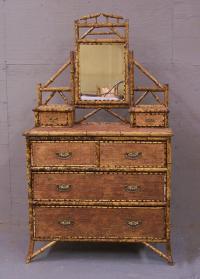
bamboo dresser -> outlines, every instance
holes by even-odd
[[[125,91],[123,99],[116,100],[119,88],[115,88],[115,96],[107,100],[105,90],[103,94],[104,98],[95,100],[88,99],[83,101],[80,96],[80,76],[79,69],[81,61],[77,62],[81,44],[95,43],[84,39],[89,33],[84,33],[81,38],[77,30],[76,42],[78,46],[75,52],[71,53],[70,60],[56,72],[46,84],[39,84],[37,88],[38,100],[37,106],[34,110],[35,116],[35,127],[25,132],[27,147],[27,172],[28,182],[30,241],[27,259],[27,263],[47,249],[60,241],[85,241],[142,243],[172,264],[170,241],[170,189],[171,167],[171,140],[172,132],[168,127],[168,86],[160,83],[140,64],[133,58],[133,54],[125,49],[127,69],[125,79]],[[128,22],[119,16],[101,13],[84,17],[75,23],[76,29],[83,27],[97,28],[108,26],[115,35],[115,27],[125,28],[127,37]],[[103,123],[87,122],[84,121],[102,108],[114,117],[118,118],[122,123],[118,122]],[[71,83],[70,87],[49,87],[52,82],[70,66]],[[154,87],[137,87],[133,81],[134,75],[135,66],[153,82]],[[79,120],[75,115],[75,108],[95,108]],[[128,107],[130,118],[125,118],[111,109]],[[159,104],[140,104],[147,94],[151,94]],[[57,93],[63,98],[63,104],[49,104],[49,102]],[[41,249],[34,251],[34,245],[36,241],[48,241]],[[156,247],[156,243],[163,243],[166,247],[166,254]],[[71,101],[67,100],[66,93],[72,95]],[[100,17],[106,18],[105,22],[99,22]],[[157,93],[161,93],[164,97],[163,102]],[[136,97],[136,92],[143,93],[140,97]],[[43,94],[51,94],[44,100]],[[110,43],[116,43],[113,38]],[[98,94],[102,90],[98,88]],[[115,25],[112,20],[116,20]],[[109,94],[113,92],[109,90]]]

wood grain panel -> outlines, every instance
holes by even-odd
[[[147,208],[143,207],[122,208],[84,207],[80,208],[76,207],[36,207],[34,211],[36,220],[35,227],[35,236],[44,238],[53,237],[64,238],[83,237],[87,238],[92,237],[100,237],[133,238],[142,238],[144,237],[165,239],[165,212],[164,208]]]
[[[107,201],[116,200],[155,200],[164,201],[165,174],[127,174],[117,173],[119,174],[111,173],[33,173],[33,191],[34,199],[39,200],[45,199],[80,200],[103,200]]]
[[[130,143],[124,142],[111,142],[103,143],[103,141],[100,145],[100,166],[103,167],[133,167],[166,167],[166,156],[165,143],[159,142],[161,143],[151,142],[146,143],[140,142],[134,143],[128,142]]]
[[[96,146],[95,142],[32,142],[32,166],[85,166],[83,165],[90,166],[96,166],[97,160],[97,153]],[[69,155],[67,158],[67,153]]]

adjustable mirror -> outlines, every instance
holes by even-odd
[[[75,105],[84,107],[85,106],[117,106],[127,106],[128,104],[128,56],[128,22],[120,16],[117,16],[105,14],[97,14],[84,17],[75,22],[76,38],[76,52],[75,56],[76,64],[76,91]]]

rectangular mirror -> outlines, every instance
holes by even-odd
[[[79,44],[79,54],[78,58],[79,74],[79,100],[84,101],[124,101],[126,94],[126,52],[124,44],[118,43],[114,44],[102,43],[100,44]]]

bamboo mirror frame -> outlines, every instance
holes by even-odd
[[[129,91],[129,61],[128,38],[128,21],[123,19],[123,17],[102,13],[104,14],[98,14],[86,16],[76,21],[75,22],[75,32],[76,36],[75,41],[76,45],[75,58],[75,107],[128,107],[130,102]]]

